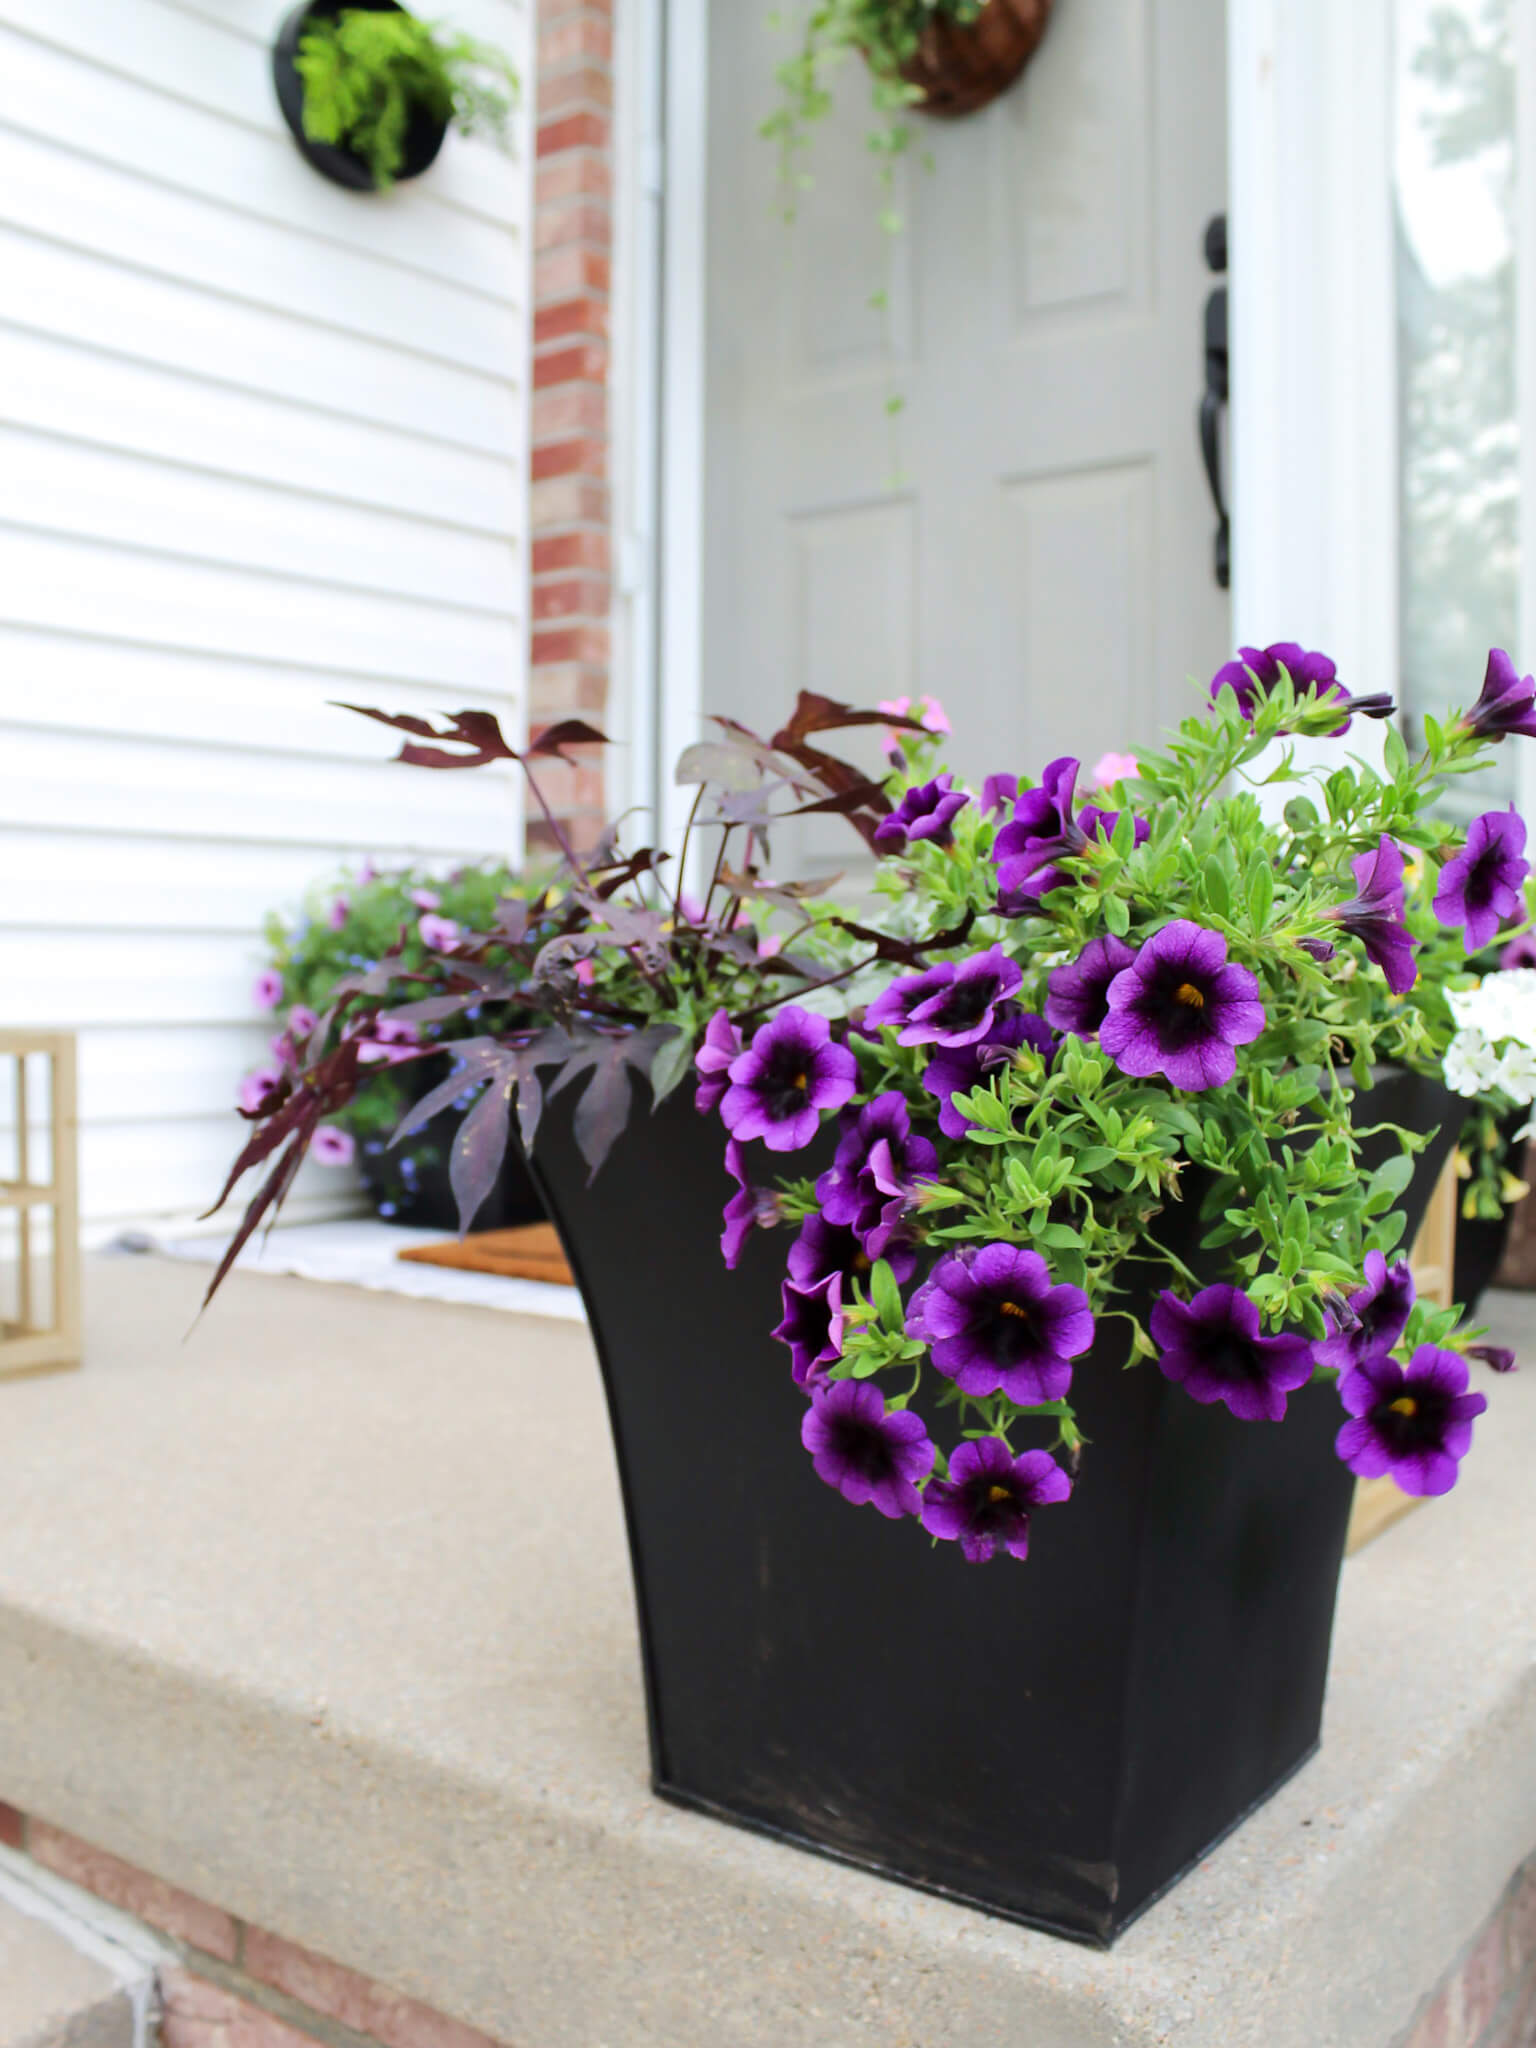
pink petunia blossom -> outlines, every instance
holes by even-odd
[[[1103,754],[1090,771],[1089,781],[1100,788],[1110,789],[1119,781],[1135,779],[1139,774],[1139,763],[1134,755],[1108,751]]]
[[[252,987],[252,1000],[257,1008],[269,1011],[276,1008],[282,999],[284,991],[283,977],[276,969],[268,968],[259,973]]]
[[[409,891],[411,900],[419,910],[433,912],[439,910],[442,900],[439,893],[431,889],[420,888]]]
[[[280,1084],[281,1072],[277,1067],[268,1066],[257,1069],[245,1077],[240,1086],[237,1099],[242,1110],[254,1115],[267,1095]]]
[[[355,1155],[355,1144],[351,1134],[333,1125],[322,1125],[316,1130],[311,1149],[311,1156],[321,1165],[343,1167],[352,1165]]]
[[[288,1018],[288,1028],[295,1042],[309,1037],[315,1029],[319,1021],[316,1013],[306,1005],[298,1004],[290,1010]]]
[[[336,897],[328,914],[328,924],[333,931],[340,931],[344,929],[350,915],[350,901],[345,895]]]
[[[368,1033],[359,1056],[363,1063],[395,1062],[410,1057],[420,1042],[419,1030],[411,1020],[384,1015],[375,1019]]]
[[[446,951],[452,949],[460,935],[460,927],[455,921],[429,912],[423,914],[418,923],[418,935],[422,944],[431,951]]]

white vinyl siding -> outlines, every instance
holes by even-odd
[[[530,167],[526,116],[512,160],[453,136],[427,176],[386,196],[345,193],[303,163],[276,110],[268,56],[283,0],[0,0],[0,1023],[80,1030],[83,1210],[92,1223],[193,1212],[211,1199],[243,1130],[230,1106],[240,1075],[263,1057],[272,1025],[251,1010],[262,917],[346,860],[513,855],[522,842],[519,790],[507,774],[433,775],[389,763],[398,741],[333,700],[426,712],[489,706],[516,731],[525,700]],[[532,0],[464,0],[420,11],[501,44],[532,87]],[[337,1200],[337,1178],[311,1170],[293,1205],[312,1214]]]

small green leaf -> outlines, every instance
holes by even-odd
[[[1219,916],[1226,918],[1230,916],[1231,902],[1229,879],[1219,856],[1212,854],[1205,864],[1203,877],[1207,898],[1211,906]]]
[[[1129,909],[1124,899],[1113,893],[1104,898],[1102,908],[1104,923],[1112,934],[1123,938],[1128,934],[1130,921]]]
[[[1260,858],[1255,861],[1249,878],[1248,889],[1248,900],[1250,916],[1255,932],[1262,934],[1267,927],[1273,902],[1274,884],[1273,870],[1267,860]]]
[[[871,1298],[883,1327],[900,1334],[904,1329],[904,1311],[900,1290],[891,1267],[887,1261],[880,1259],[875,1262],[870,1273]]]
[[[658,1107],[678,1086],[693,1066],[693,1046],[687,1034],[677,1030],[663,1042],[652,1061],[649,1075],[653,1098],[653,1108]]]

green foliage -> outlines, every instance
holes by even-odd
[[[311,141],[347,147],[364,159],[379,190],[389,189],[400,169],[411,117],[419,110],[452,123],[466,134],[483,134],[504,149],[510,147],[510,122],[521,88],[511,61],[496,47],[399,13],[375,13],[346,8],[332,20],[312,20],[300,40],[295,64],[304,85],[304,128]]]

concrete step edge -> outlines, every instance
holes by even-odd
[[[25,1855],[0,1845],[0,1903],[46,1925],[78,1952],[101,1967],[124,1996],[132,2020],[131,2048],[152,2048],[159,2015],[159,1970],[178,1960],[176,1949],[135,1920],[76,1886],[41,1868]]]

